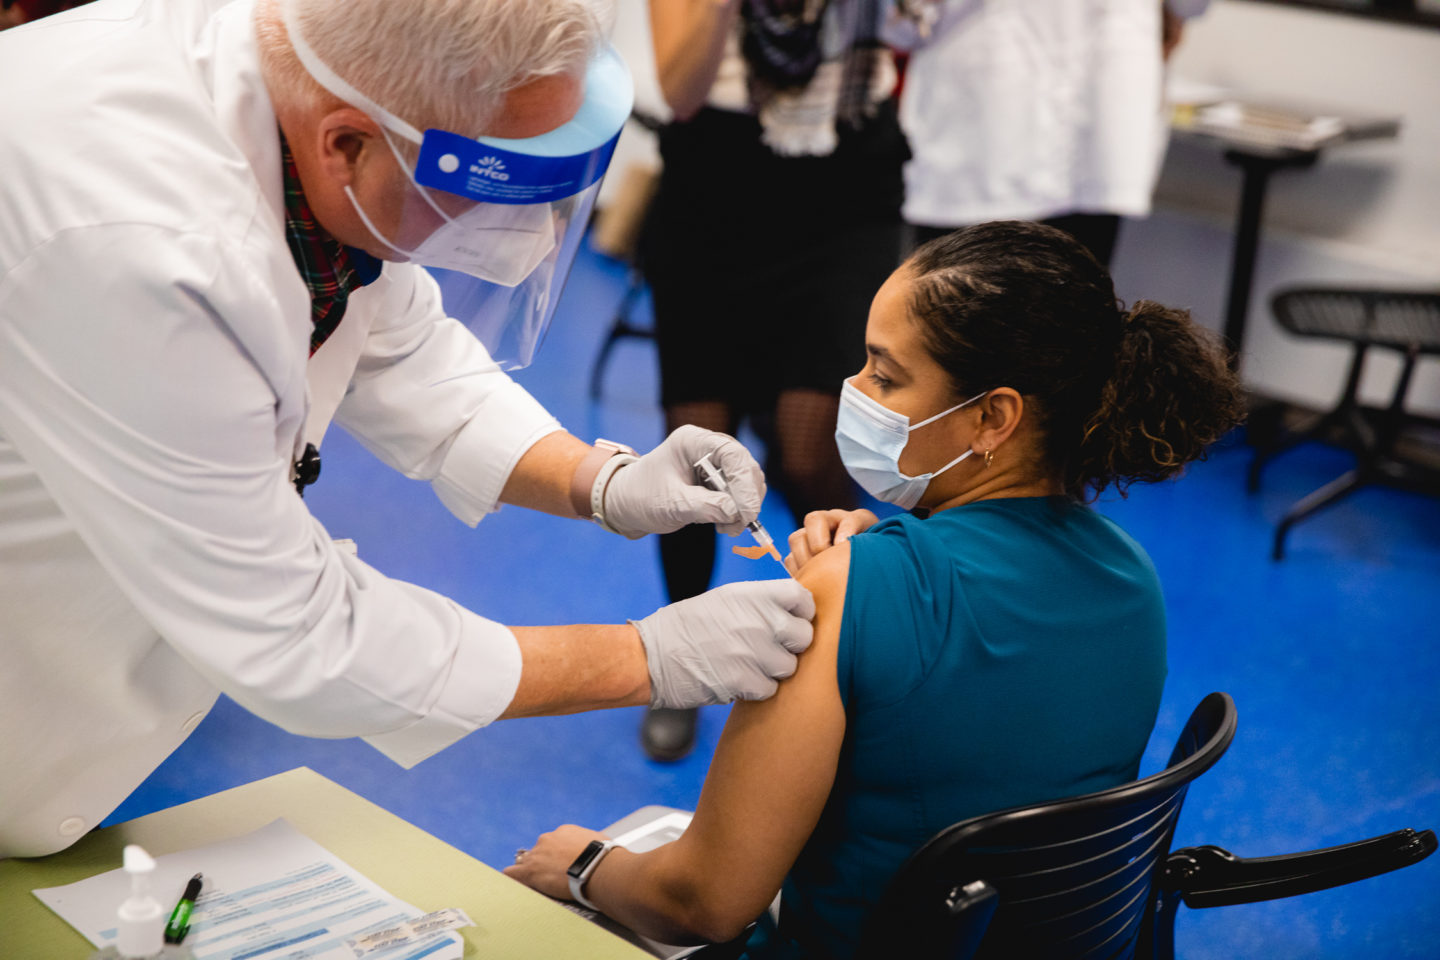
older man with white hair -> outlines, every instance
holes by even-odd
[[[630,99],[628,77],[603,38],[609,11],[597,0],[104,0],[0,35],[0,211],[0,858],[60,850],[102,819],[191,732],[222,691],[260,716],[304,736],[362,737],[407,767],[495,719],[643,703],[677,707],[769,695],[810,639],[811,597],[791,580],[733,584],[626,624],[506,628],[423,588],[384,577],[327,535],[297,494],[317,473],[319,443],[333,418],[400,472],[430,481],[446,506],[472,526],[504,502],[591,520],[630,538],[704,521],[735,533],[757,514],[765,483],[756,462],[733,439],[691,427],[647,454],[570,436],[502,368],[526,363],[545,327]],[[693,464],[707,454],[723,468],[729,494],[696,486]]]

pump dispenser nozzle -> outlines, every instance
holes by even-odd
[[[150,879],[156,866],[154,859],[138,845],[127,845],[123,852],[123,868],[131,877],[130,896],[122,903],[117,912],[119,922],[116,946],[119,958],[147,958],[159,956],[164,948],[163,936],[165,921],[164,909],[150,892]]]

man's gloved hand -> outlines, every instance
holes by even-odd
[[[730,436],[687,424],[676,429],[659,446],[613,474],[603,495],[603,515],[608,526],[632,539],[651,533],[670,533],[690,523],[714,523],[723,534],[736,535],[758,515],[766,490],[762,469],[744,446]],[[698,482],[694,464],[707,454],[724,475],[730,487],[729,494],[709,490]]]
[[[631,621],[641,635],[651,680],[651,707],[686,708],[728,702],[735,699],[766,699],[775,692],[778,680],[792,675],[796,667],[796,654],[810,646],[815,605],[810,592],[793,579],[732,583],[662,608],[642,620]]]

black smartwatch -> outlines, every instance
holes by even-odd
[[[569,889],[573,899],[588,909],[599,912],[599,909],[584,896],[584,886],[609,851],[617,845],[611,840],[592,840],[568,867],[567,872]]]

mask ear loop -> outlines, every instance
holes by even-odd
[[[418,145],[424,141],[419,130],[371,100],[342,78],[321,59],[301,34],[294,9],[294,0],[280,0],[279,4],[282,20],[293,51],[301,64],[315,81],[335,96],[368,114],[380,123],[382,135],[400,167],[425,202],[447,223],[453,223],[452,218],[445,214],[416,181],[409,167],[389,137],[389,130]],[[385,245],[408,258],[414,253],[397,246],[386,238],[371,222],[348,185],[344,189],[365,226]]]
[[[913,431],[973,403],[987,395],[989,390],[980,393],[950,408],[907,428],[908,431]],[[971,449],[966,450],[954,459],[942,467],[928,474],[928,479],[932,480],[947,471],[973,454],[975,450]],[[920,478],[907,476],[901,472],[901,477],[907,480],[914,480]],[[985,466],[988,466],[991,455],[987,450]]]
[[[430,208],[448,224],[454,224],[456,221],[445,213],[430,196],[428,191],[416,181],[409,165],[402,156],[390,138],[387,129],[382,125],[382,136],[385,140],[398,164],[414,188]]]
[[[918,423],[907,426],[907,431],[912,431],[936,421],[956,411],[973,403],[987,395],[989,390],[980,393],[960,403],[930,417]]]
[[[408,260],[413,256],[414,251],[408,251],[399,247],[392,242],[382,233],[377,228],[365,213],[363,208],[358,202],[350,186],[348,184],[343,187],[344,191],[362,222],[371,233],[375,237],[392,250],[400,254]]]
[[[400,168],[413,188],[427,205],[448,225],[453,225],[458,222],[437,205],[430,195],[428,190],[416,181],[409,166],[390,137],[388,129],[382,124],[381,129],[382,136]],[[344,189],[362,220],[370,231],[387,246],[408,257],[413,256],[414,251],[407,251],[391,242],[375,228],[354,197],[348,184]]]
[[[928,479],[932,480],[947,471],[951,468],[969,457],[974,453],[973,449],[968,449],[940,469],[929,472]],[[905,477],[905,479],[910,480],[918,479],[918,477]],[[906,475],[901,474],[902,478]]]

